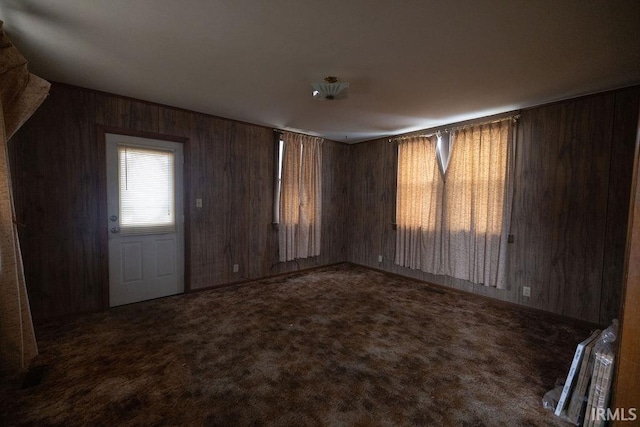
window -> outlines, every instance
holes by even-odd
[[[274,190],[273,215],[273,224],[279,224],[280,220],[280,202],[282,183],[282,171],[284,156],[284,142],[280,137],[277,142],[276,161],[276,170]]]
[[[494,123],[464,128],[450,132],[448,142],[435,136],[414,138],[401,142],[398,147],[397,219],[396,264],[403,266],[500,288],[504,287],[504,269],[506,262],[506,245],[510,223],[511,201],[511,119]]]
[[[175,232],[174,155],[172,151],[139,147],[127,145],[118,145],[120,226],[122,234],[150,234]]]
[[[278,156],[277,173],[274,198],[274,222],[279,224],[278,232],[279,236],[279,261],[289,261],[298,258],[304,258],[320,255],[322,192],[321,178],[322,164],[322,139],[304,135],[285,132],[278,144]]]

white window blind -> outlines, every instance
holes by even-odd
[[[174,155],[173,151],[125,145],[118,145],[120,226],[122,234],[155,234],[175,232],[175,174]]]

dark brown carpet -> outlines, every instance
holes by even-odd
[[[8,425],[275,425],[282,426],[329,425],[375,426],[380,425],[525,426],[566,425],[541,408],[541,397],[568,368],[576,343],[589,334],[587,328],[469,296],[347,265],[339,265],[304,274],[136,304],[39,327],[38,339],[41,353],[34,365],[46,368],[41,384],[20,391],[3,386],[2,421]]]

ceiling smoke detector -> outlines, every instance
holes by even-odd
[[[311,84],[313,90],[312,94],[314,99],[319,100],[339,100],[348,98],[348,93],[349,83],[345,82],[338,82],[337,77],[329,76],[324,78],[324,82]]]

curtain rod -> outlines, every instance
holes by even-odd
[[[288,133],[301,135],[313,138],[318,139],[324,140],[325,138],[318,136],[306,134],[299,132],[287,131],[279,129],[275,129],[274,127],[273,132],[276,134],[281,135],[285,133]]]
[[[490,124],[497,123],[508,120],[515,122],[520,118],[520,114],[518,113],[512,115],[496,119],[483,122],[471,123],[466,125],[456,126],[451,127],[442,129],[426,134],[418,134],[389,138],[388,142],[400,141],[417,137],[427,138],[436,135],[468,128],[476,126],[480,126]]]

